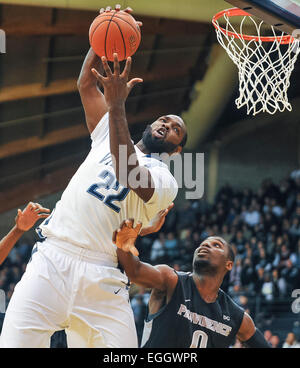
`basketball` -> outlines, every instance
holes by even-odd
[[[119,61],[123,60],[132,55],[137,51],[141,40],[141,35],[140,28],[135,19],[129,14],[123,11],[116,11],[114,10],[109,12],[105,12],[96,17],[92,23],[89,30],[89,38],[90,44],[95,53],[100,57],[105,56],[109,61],[113,61],[113,53],[117,53]]]

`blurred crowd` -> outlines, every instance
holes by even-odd
[[[296,170],[288,177],[284,179],[277,185],[269,179],[265,180],[257,191],[246,189],[240,190],[234,188],[228,184],[221,188],[217,194],[213,204],[208,204],[204,199],[186,201],[180,206],[171,210],[167,217],[164,225],[159,233],[138,239],[138,246],[141,259],[152,264],[166,263],[181,271],[191,271],[193,255],[194,251],[205,238],[212,235],[217,235],[222,237],[233,245],[236,251],[236,260],[233,270],[225,277],[222,288],[232,296],[235,301],[241,305],[253,316],[254,310],[249,301],[253,297],[259,296],[268,305],[266,313],[272,314],[272,304],[274,300],[290,297],[293,290],[300,287],[300,170]],[[0,268],[0,288],[6,291],[8,303],[15,285],[23,273],[30,256],[32,245],[20,242],[11,252],[8,258]],[[131,294],[131,301],[135,316],[140,342],[149,296],[149,292],[137,287]],[[299,348],[300,335],[297,329],[293,331],[287,331],[286,340],[281,340],[270,332],[274,347],[289,347],[295,345]]]

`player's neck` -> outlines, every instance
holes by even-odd
[[[139,150],[145,154],[149,154],[151,153],[149,149],[148,150],[141,139],[136,145]]]
[[[198,291],[202,299],[207,303],[211,303],[215,302],[218,296],[219,289],[222,283],[222,279],[221,281],[218,276],[202,275],[198,275],[200,274],[193,273],[193,278]]]

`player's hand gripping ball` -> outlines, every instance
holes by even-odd
[[[137,50],[140,44],[141,38],[141,32],[140,30],[141,22],[137,22],[130,13],[132,12],[132,9],[128,8],[123,11],[119,9],[121,7],[117,5],[115,10],[111,10],[111,8],[101,9],[99,14],[92,23],[89,30],[89,38],[90,44],[95,53],[100,57],[105,56],[109,61],[113,61],[113,54],[117,52],[119,61],[126,59],[134,54]]]

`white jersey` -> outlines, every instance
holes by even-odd
[[[120,185],[117,181],[111,158],[109,132],[109,116],[107,112],[91,134],[92,144],[90,152],[70,181],[52,213],[40,226],[40,235],[53,240],[76,245],[80,247],[108,254],[116,260],[116,247],[112,242],[112,234],[124,220],[132,218],[143,223],[143,228],[147,226],[151,220],[159,211],[168,207],[176,197],[178,190],[177,182],[169,171],[167,166],[159,160],[143,153],[135,146],[139,164],[147,167],[151,174],[155,187],[154,194],[146,204],[134,191]]]

